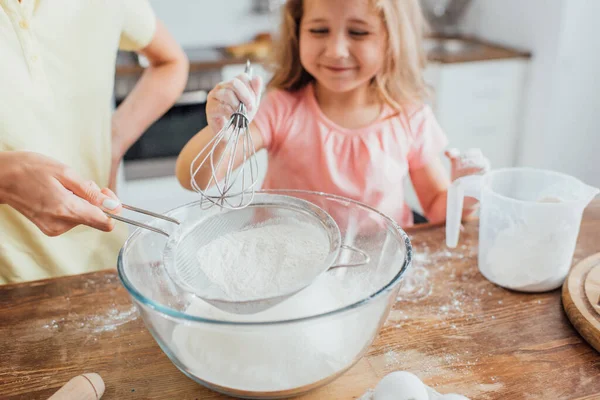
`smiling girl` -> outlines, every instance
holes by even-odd
[[[426,25],[417,0],[288,0],[284,7],[281,33],[274,51],[275,69],[264,99],[259,105],[262,84],[260,78],[249,79],[245,74],[220,84],[210,92],[207,106],[208,126],[191,139],[178,158],[177,177],[184,187],[190,188],[190,165],[197,154],[222,127],[242,101],[247,107],[251,133],[256,150],[266,148],[270,157],[263,189],[299,189],[331,193],[363,202],[392,217],[404,228],[414,224],[414,213],[404,200],[403,180],[409,175],[427,219],[433,223],[445,220],[447,190],[451,179],[485,170],[488,164],[480,152],[470,153],[468,158],[455,151],[445,153],[452,161],[452,177],[448,177],[440,156],[448,141],[425,100],[427,92],[423,76],[425,57],[421,41]],[[195,176],[198,186],[205,187],[212,175],[209,167]],[[475,204],[465,202],[465,212],[469,213]]]

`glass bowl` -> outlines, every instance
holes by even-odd
[[[344,198],[317,192],[274,190],[259,192],[291,196],[310,201],[330,213],[340,228],[342,243],[359,249],[370,255],[369,263],[361,266],[331,269],[320,276],[308,287],[274,307],[252,315],[240,315],[224,312],[183,290],[171,280],[163,265],[163,254],[168,238],[147,230],[138,229],[130,236],[121,250],[118,260],[119,277],[136,305],[147,328],[170,360],[186,375],[207,388],[232,396],[253,399],[267,399],[297,396],[322,386],[334,380],[357,362],[372,343],[395,301],[402,277],[411,262],[412,249],[408,237],[393,220],[366,205]],[[172,210],[166,214],[181,221],[199,212],[199,201]],[[156,219],[150,224],[172,233],[175,225]],[[339,261],[354,256],[341,250]]]

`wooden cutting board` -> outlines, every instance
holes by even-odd
[[[600,252],[588,257],[581,261],[572,268],[563,286],[562,295],[563,306],[568,317],[575,328],[584,339],[593,347],[600,352]]]

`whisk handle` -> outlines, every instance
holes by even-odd
[[[247,125],[247,123],[248,119],[246,115],[246,108],[243,102],[240,102],[236,113],[233,114],[232,117],[233,118],[237,117],[245,120]],[[249,79],[253,78],[252,77],[252,69],[251,64],[249,59],[247,59],[244,71],[248,76]]]

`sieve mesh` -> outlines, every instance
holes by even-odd
[[[169,238],[164,255],[164,264],[171,279],[183,289],[222,308],[226,306],[234,307],[233,312],[257,312],[257,308],[262,309],[267,308],[307,286],[320,274],[328,269],[335,261],[340,250],[340,233],[337,225],[330,215],[316,205],[300,199],[286,196],[269,196],[269,199],[258,199],[246,208],[233,210],[213,208],[200,214],[200,218],[184,222],[181,228]],[[258,231],[258,228],[267,226],[274,227],[285,224],[287,226],[309,226],[326,241],[326,252],[319,255],[318,259],[313,259],[303,264],[304,268],[311,269],[302,275],[303,278],[282,284],[280,293],[250,298],[245,301],[228,299],[221,287],[213,283],[204,272],[197,254],[201,248],[224,236],[239,232]],[[298,239],[288,231],[284,240],[293,242]]]

